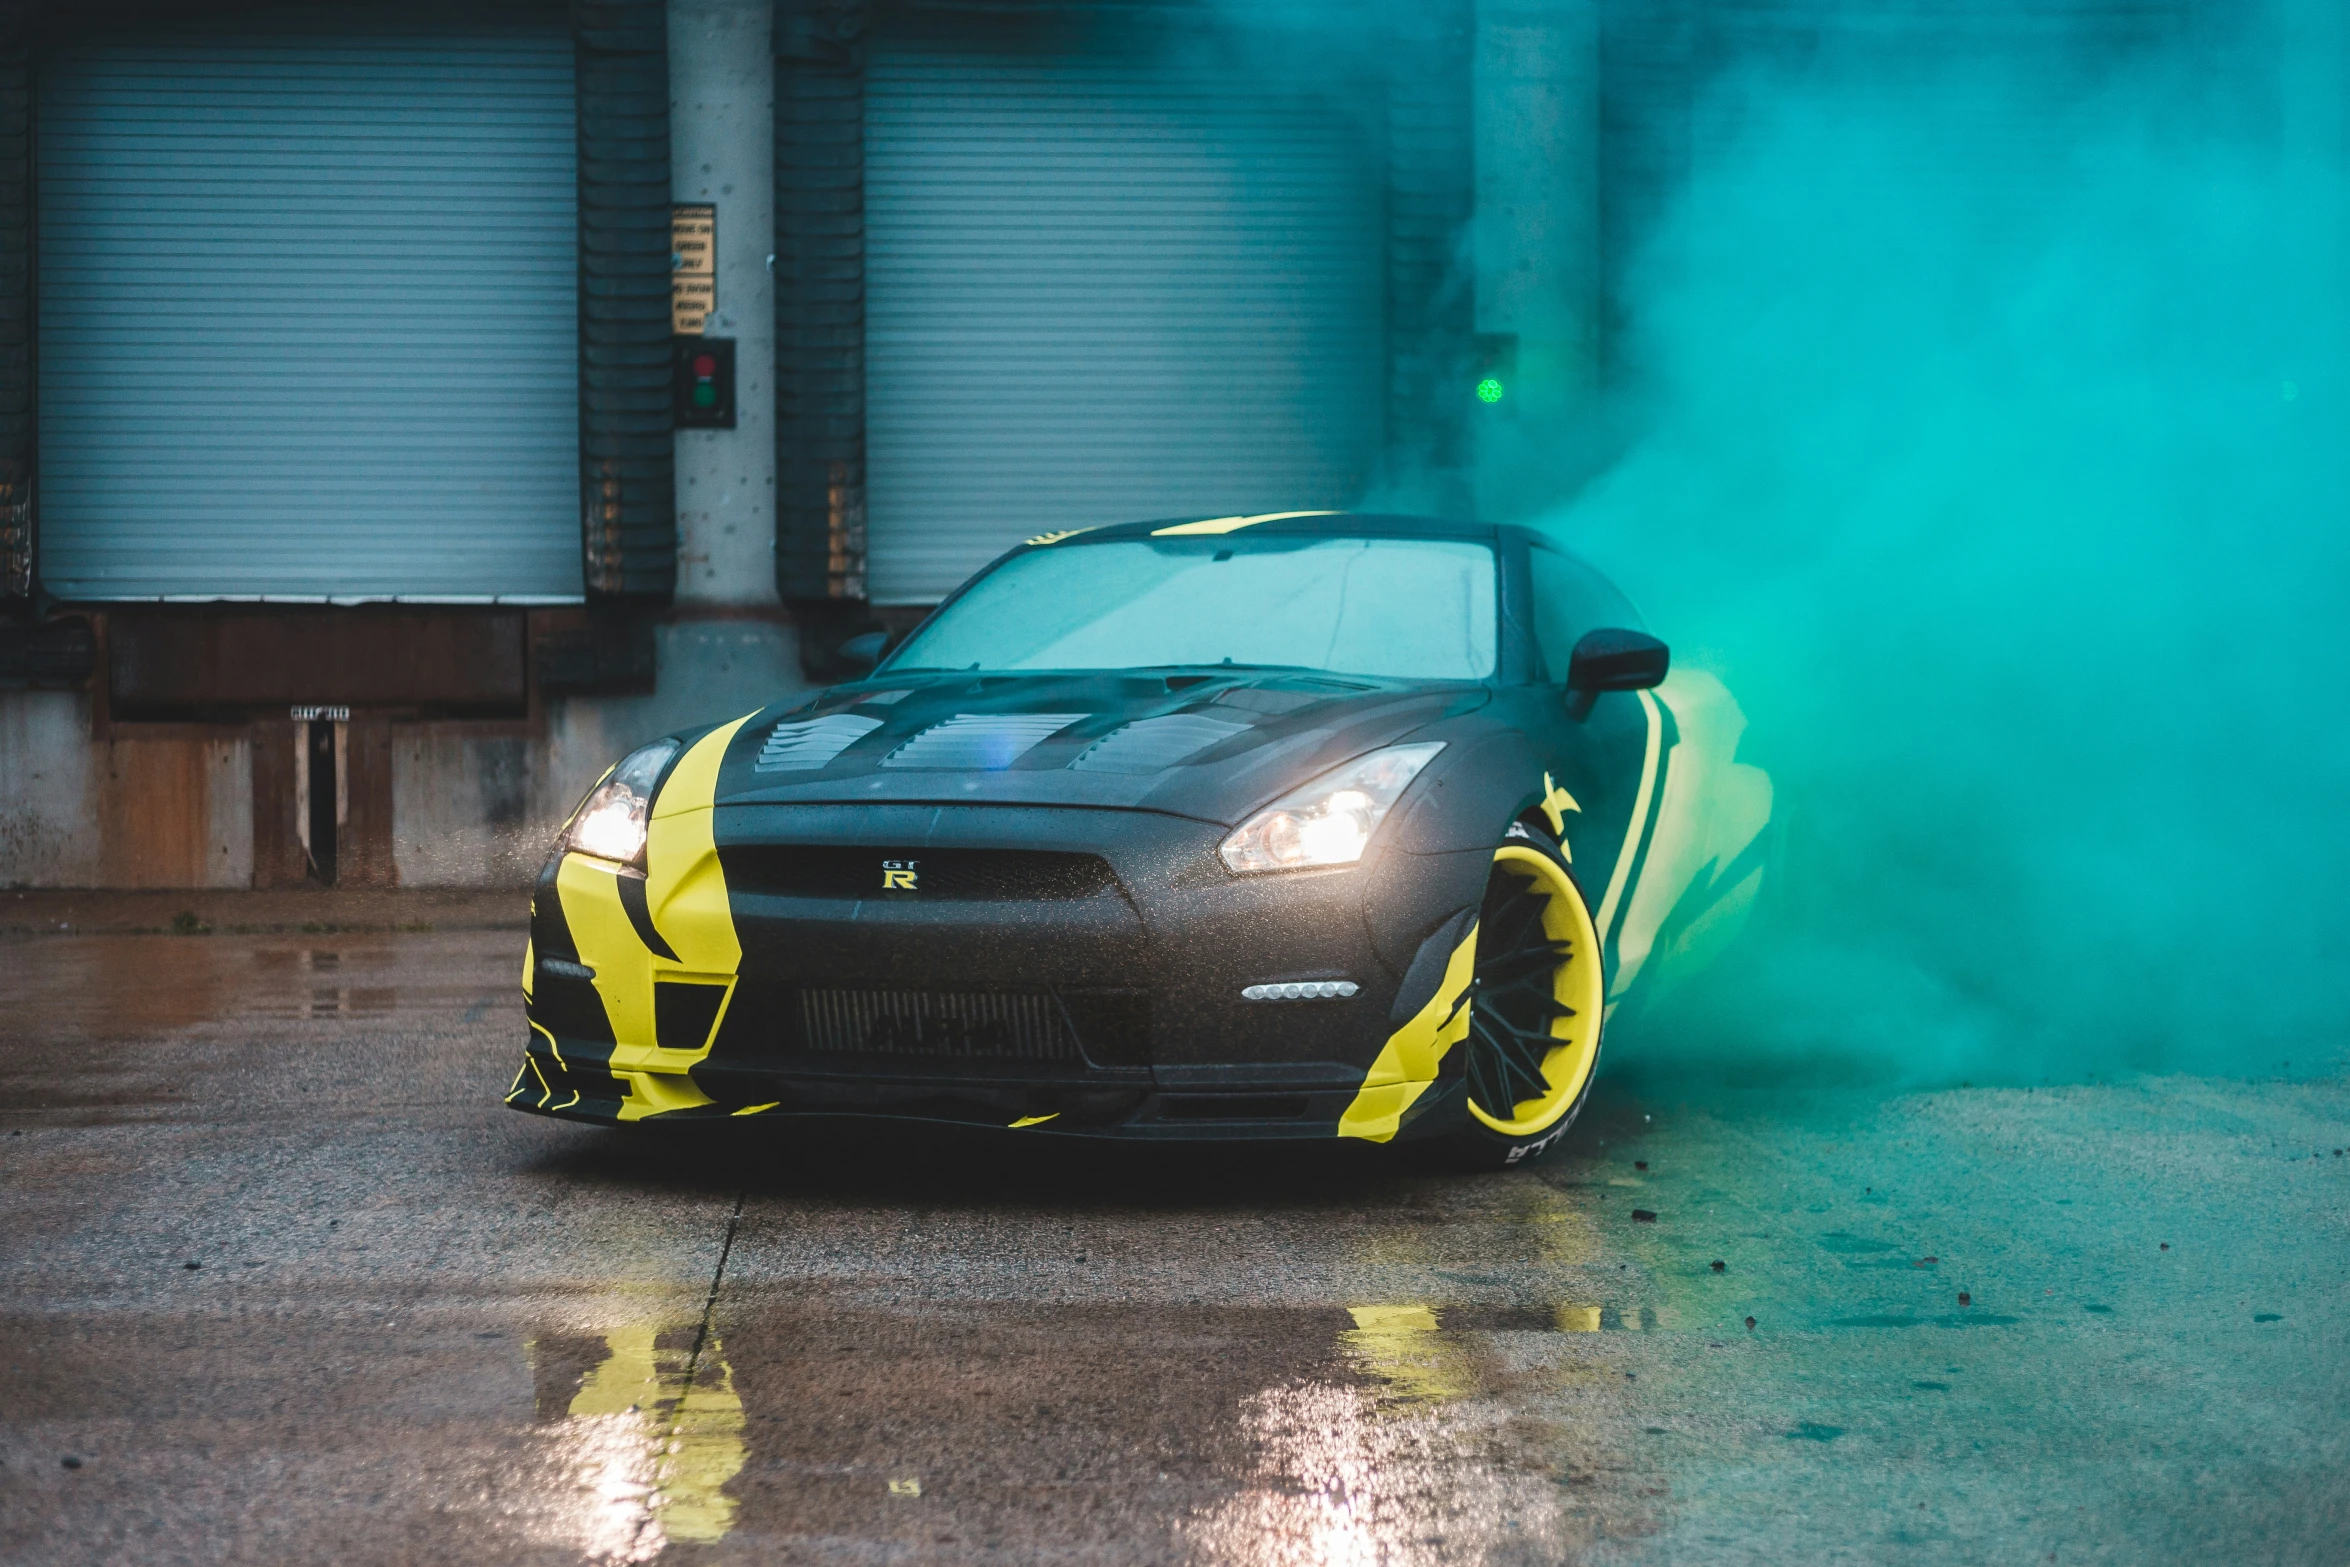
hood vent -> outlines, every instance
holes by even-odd
[[[1135,775],[1155,774],[1250,727],[1245,724],[1225,721],[1196,714],[1177,714],[1131,722],[1090,746],[1071,765],[1073,769]]]
[[[1224,691],[1215,699],[1216,704],[1270,716],[1284,715],[1329,699],[1341,693],[1334,691],[1309,691],[1268,689],[1260,687],[1239,687]]]
[[[922,731],[884,759],[882,766],[895,769],[1002,770],[1045,739],[1089,715],[1082,713],[1036,713],[1028,714],[960,714]]]
[[[878,719],[842,713],[812,720],[780,723],[769,733],[755,764],[755,772],[763,773],[792,770],[816,770],[827,765],[852,744],[883,725]]]

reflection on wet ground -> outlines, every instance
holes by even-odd
[[[2167,1083],[1684,1105],[1602,1098],[1566,1155],[1536,1170],[1462,1178],[1354,1148],[1143,1152],[891,1126],[784,1130],[758,1141],[628,1136],[518,1117],[496,1105],[520,1030],[509,936],[44,937],[0,951],[0,1536],[24,1562],[1161,1562],[1263,1567],[1345,1564],[2061,1560],[2334,1562],[2350,1515],[2350,1370],[2335,1330],[2350,1290],[2350,1102],[2337,1084]]]
[[[612,1326],[599,1336],[555,1335],[525,1342],[534,1375],[537,1430],[558,1488],[567,1483],[577,1491],[576,1508],[558,1511],[566,1526],[557,1537],[597,1562],[651,1561],[672,1541],[715,1541],[729,1532],[737,1505],[725,1488],[745,1464],[744,1412],[722,1345],[698,1323],[665,1328],[655,1319]]]
[[[272,982],[252,998],[253,1015],[268,1017],[328,1018],[343,1015],[381,1015],[393,1011],[400,1001],[397,989],[389,984],[367,984],[365,979],[388,972],[394,955],[381,946],[356,948],[348,952],[329,948],[261,949],[253,953],[257,974]]]

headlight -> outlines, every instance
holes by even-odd
[[[1359,861],[1370,839],[1403,791],[1445,744],[1441,741],[1392,746],[1366,755],[1325,774],[1262,809],[1229,835],[1220,848],[1221,858],[1232,872],[1249,873],[1349,864]]]
[[[587,795],[558,840],[557,853],[576,852],[617,863],[642,868],[649,812],[655,785],[680,744],[665,738],[630,753]]]

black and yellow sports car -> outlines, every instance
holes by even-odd
[[[598,1123],[851,1113],[1134,1139],[1443,1138],[1472,1163],[1512,1164],[1556,1144],[1588,1095],[1610,1006],[1728,935],[1759,888],[1771,786],[1734,755],[1744,720],[1718,680],[1668,669],[1668,651],[1597,571],[1532,530],[1403,516],[1280,512],[1040,534],[981,571],[861,678],[799,702],[658,741],[623,759],[581,803],[536,885],[525,981],[531,1037],[510,1105]]]

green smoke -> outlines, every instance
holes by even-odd
[[[1623,353],[1641,432],[1620,462],[1544,522],[1623,579],[1681,659],[1721,673],[1751,717],[1747,755],[1775,774],[1784,836],[1777,888],[1737,957],[1625,1038],[1617,1064],[1736,1063],[1764,1077],[1827,1061],[1912,1079],[2037,1080],[2125,1067],[2296,1074],[2341,1058],[2350,1006],[2350,713],[2350,432],[2340,143],[2300,133],[2270,34],[2089,68],[2021,53],[1736,72],[1707,100],[1690,179],[1625,271]]]

